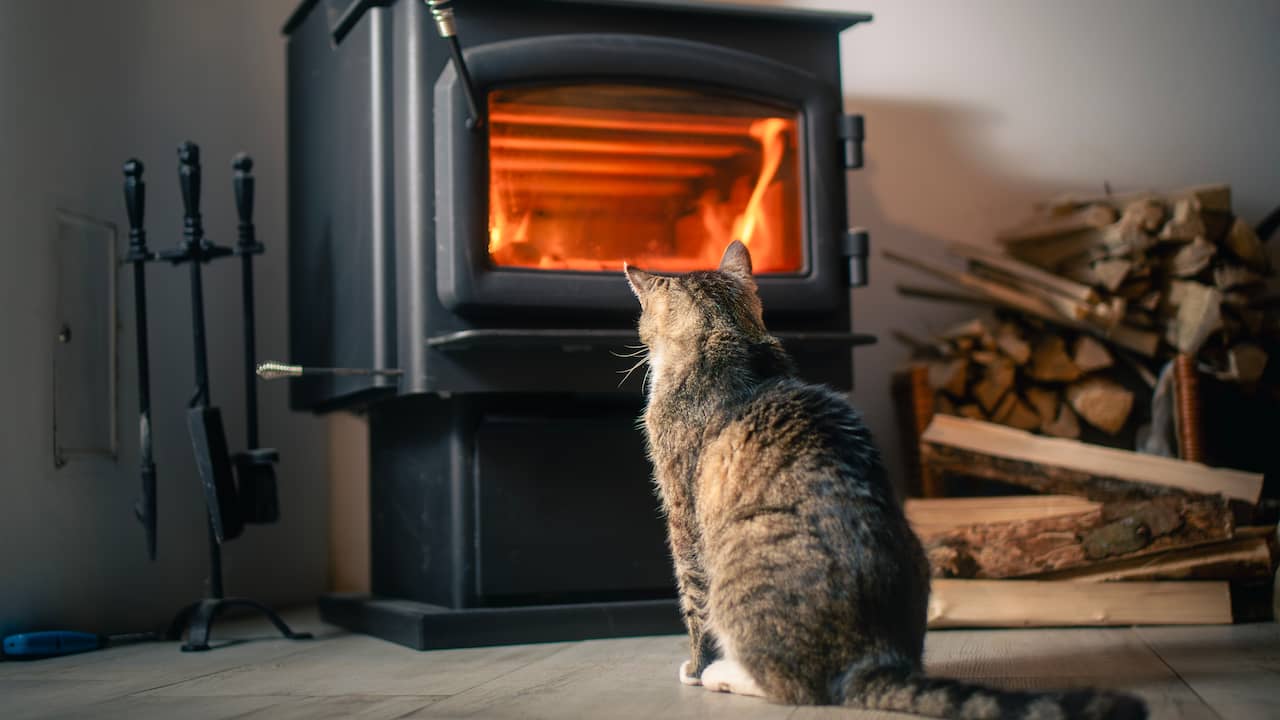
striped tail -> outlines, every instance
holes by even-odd
[[[1093,690],[1080,690],[1055,693],[1037,693],[1001,690],[944,678],[931,678],[904,668],[890,666],[850,671],[842,683],[844,706],[909,713],[930,717],[970,720],[1145,720],[1148,712],[1143,701],[1131,695]]]

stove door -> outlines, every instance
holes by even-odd
[[[487,122],[480,130],[467,129],[465,98],[452,66],[442,73],[435,90],[437,292],[445,307],[460,313],[590,310],[631,314],[635,304],[620,276],[624,261],[649,270],[676,272],[714,268],[726,244],[741,238],[751,249],[765,306],[774,314],[841,309],[846,298],[839,242],[845,223],[844,179],[840,168],[835,126],[840,91],[795,68],[758,56],[700,43],[631,35],[565,35],[481,45],[467,50],[467,61],[479,93],[486,98]]]

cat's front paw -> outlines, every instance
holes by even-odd
[[[679,669],[679,679],[682,684],[692,686],[701,686],[702,682],[700,678],[691,674],[691,670],[693,669],[692,660],[686,660],[681,665]]]

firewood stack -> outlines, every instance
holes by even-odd
[[[988,422],[938,415],[920,438],[923,462],[931,472],[983,477],[1040,493],[1035,495],[907,500],[907,518],[925,546],[934,579],[934,599],[930,612],[935,626],[966,625],[992,626],[1211,623],[1259,617],[1270,611],[1270,602],[1263,598],[1261,611],[1250,607],[1252,594],[1270,592],[1277,554],[1276,526],[1242,527],[1237,518],[1250,518],[1260,495],[1263,476],[1057,438],[1040,437]],[[1161,601],[1172,594],[1180,599],[1171,606]],[[1124,586],[1100,589],[1097,582]]]
[[[953,243],[948,250],[968,262],[965,273],[888,251],[885,256],[968,290],[964,295],[908,286],[899,288],[904,294],[991,304],[1091,336],[1123,352],[1154,361],[1179,353],[1191,355],[1220,379],[1252,384],[1261,378],[1269,358],[1263,344],[1280,337],[1280,313],[1266,312],[1267,282],[1274,274],[1263,242],[1246,222],[1232,214],[1229,186],[1201,186],[1164,194],[1147,193],[1096,197],[1064,197],[1042,204],[1031,218],[996,236],[1004,251]]]
[[[1036,320],[1010,315],[990,323],[979,318],[947,331],[932,342],[913,341],[918,361],[927,368],[929,385],[934,391],[934,412],[990,421],[1058,437],[1079,438],[1082,421],[1112,436],[1124,427],[1135,404],[1135,395],[1115,378],[1118,360],[1105,344],[1088,333],[1051,327]]]
[[[1279,373],[1267,363],[1280,347],[1280,315],[1266,285],[1275,276],[1262,237],[1233,213],[1228,186],[1203,186],[1172,192],[1061,198],[1038,205],[1031,218],[997,235],[998,248],[952,243],[946,250],[964,261],[964,270],[886,250],[885,256],[956,287],[944,289],[899,285],[904,295],[994,307],[996,312],[924,339],[897,333],[913,350],[912,364],[895,378],[913,441],[907,458],[918,472],[923,499],[907,501],[909,519],[926,546],[935,581],[933,625],[989,625],[1231,622],[1233,595],[1273,586],[1277,558],[1276,526],[1247,527],[1260,513],[1262,475],[1200,465],[1194,423],[1197,373],[1206,373],[1248,392],[1274,388]],[[1159,373],[1169,370],[1180,460],[1094,444],[1133,447],[1138,424],[1159,425],[1152,401]],[[952,477],[977,478],[1040,493],[1032,496],[941,498]]]

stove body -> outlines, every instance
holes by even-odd
[[[851,347],[871,339],[850,332],[850,289],[865,273],[865,235],[848,231],[844,172],[860,163],[861,123],[842,115],[838,33],[869,17],[699,3],[549,0],[456,2],[456,24],[483,122],[472,127],[464,85],[425,2],[313,0],[301,5],[287,23],[291,361],[304,365],[401,368],[401,379],[304,377],[292,382],[294,409],[367,411],[370,424],[373,597],[326,596],[320,605],[328,620],[419,648],[679,631],[669,555],[637,420],[643,404],[639,377],[618,386],[639,309],[620,272],[622,261],[663,272],[713,267],[729,238],[744,237],[753,251],[768,327],[784,341],[808,380],[851,388]]]

